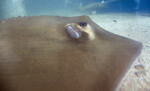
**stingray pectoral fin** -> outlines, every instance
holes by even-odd
[[[77,39],[81,37],[81,33],[77,30],[71,25],[70,24],[65,26],[66,27],[66,31],[68,35],[72,38],[76,38]]]

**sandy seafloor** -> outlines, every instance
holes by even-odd
[[[139,41],[143,43],[142,53],[141,53],[140,57],[138,57],[136,61],[133,65],[133,66],[130,70],[128,75],[126,77],[119,90],[120,91],[150,91],[150,15],[144,14],[134,13],[104,13],[106,14],[101,14],[89,15],[94,22],[95,22],[101,27],[113,33],[132,39]]]

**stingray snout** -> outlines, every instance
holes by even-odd
[[[75,28],[70,24],[68,24],[65,26],[67,34],[72,38],[76,38],[77,39],[81,37],[81,33]]]

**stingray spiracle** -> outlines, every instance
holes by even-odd
[[[68,35],[72,38],[76,38],[77,39],[81,37],[81,33],[70,24],[66,24],[68,25],[65,25],[66,31]]]
[[[86,22],[81,22],[77,23],[70,23],[65,25],[66,31],[66,32],[68,35],[69,36],[72,38],[77,39],[81,39],[82,36],[83,40],[85,38],[90,40],[94,40],[95,38],[95,34],[93,29],[91,25]]]

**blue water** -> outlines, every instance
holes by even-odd
[[[4,19],[12,17],[21,16],[28,16],[33,15],[31,16],[42,15],[52,15],[65,16],[81,14],[96,14],[108,12],[120,12],[120,13],[124,12],[129,13],[127,12],[133,13],[137,12],[146,13],[150,13],[150,0],[0,0],[0,19]],[[108,2],[110,3],[107,3]]]

